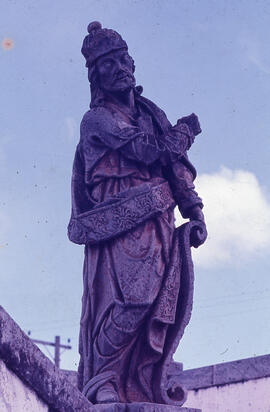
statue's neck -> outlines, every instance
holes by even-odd
[[[136,109],[135,102],[134,93],[133,89],[125,91],[114,93],[109,93],[106,95],[106,99],[108,102],[113,104],[119,107],[120,110],[128,115],[132,115],[136,113]]]

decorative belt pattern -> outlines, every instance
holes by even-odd
[[[68,228],[68,236],[71,241],[78,244],[94,244],[111,239],[125,232],[133,229],[150,218],[162,213],[175,204],[168,182],[165,182],[155,186],[148,184],[144,184],[122,193],[108,201],[102,203],[97,207],[89,211],[76,216],[72,216]]]

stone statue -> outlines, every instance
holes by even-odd
[[[175,126],[171,125],[164,112],[151,101],[142,96],[142,86],[136,86],[134,74],[135,66],[126,43],[118,33],[110,29],[103,28],[98,21],[88,25],[89,34],[85,37],[82,48],[88,70],[91,93],[90,110],[86,112],[81,123],[80,139],[75,156],[72,179],[72,214],[68,230],[69,237],[72,242],[85,245],[84,278],[79,348],[80,353],[79,376],[79,388],[93,404],[145,402],[174,405],[182,405],[185,399],[185,389],[178,385],[170,385],[167,377],[173,354],[189,320],[192,306],[193,272],[190,247],[200,245],[207,239],[201,200],[194,189],[195,169],[187,157],[187,151],[201,131],[198,119],[195,114],[180,119]],[[174,208],[177,204],[184,218],[190,220],[176,230],[174,224]]]

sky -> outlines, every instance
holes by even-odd
[[[182,116],[195,112],[199,117],[203,132],[196,139],[190,151],[190,158],[197,169],[196,189],[204,200],[209,236],[205,245],[193,252],[195,275],[194,307],[191,320],[175,355],[175,360],[183,362],[185,369],[256,356],[270,353],[269,317],[270,313],[270,171],[269,167],[270,131],[270,62],[269,33],[270,2],[260,0],[203,0],[70,0],[54,2],[47,0],[0,0],[0,104],[0,303],[26,333],[30,329],[32,338],[52,341],[57,334],[65,345],[70,338],[72,349],[61,353],[61,368],[76,369],[78,364],[78,338],[82,288],[83,247],[72,244],[66,235],[70,212],[70,183],[73,157],[79,138],[79,127],[82,116],[88,110],[90,98],[85,62],[80,50],[89,22],[99,20],[103,26],[117,30],[127,42],[136,66],[136,80],[144,89],[143,95],[151,99],[164,110],[172,123]],[[49,357],[48,348],[41,347]],[[182,222],[177,213],[177,224]]]

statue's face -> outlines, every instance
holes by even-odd
[[[117,50],[99,58],[96,63],[100,86],[104,91],[113,92],[122,92],[131,89],[135,84],[135,79],[133,73],[133,63],[131,58],[126,50]]]

